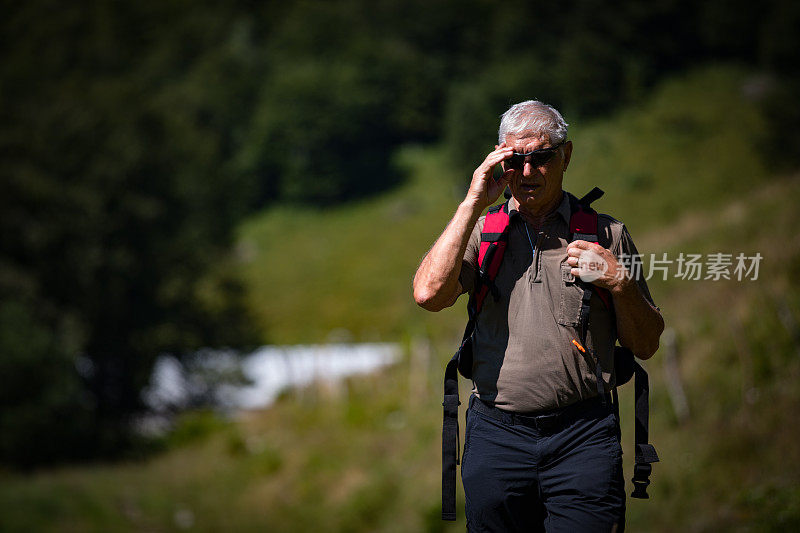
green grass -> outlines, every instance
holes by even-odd
[[[242,227],[242,248],[253,252],[246,267],[252,310],[260,318],[266,341],[277,343],[325,341],[332,330],[343,327],[360,340],[398,338],[410,330],[424,328],[427,318],[413,307],[410,290],[413,273],[422,256],[447,222],[458,203],[452,176],[447,175],[445,162],[436,153],[409,146],[397,157],[399,166],[415,172],[408,185],[384,197],[338,209],[278,208],[255,217]]]
[[[281,343],[325,341],[332,329],[346,328],[356,340],[395,339],[410,331],[451,329],[462,320],[463,310],[444,313],[447,319],[433,318],[414,307],[409,284],[417,265],[451,217],[465,193],[469,177],[454,175],[449,161],[439,150],[408,147],[399,153],[396,164],[410,175],[406,186],[374,200],[333,209],[277,208],[252,218],[241,229],[241,245],[248,260],[245,271],[250,290],[250,303],[268,342]],[[599,123],[573,125],[571,134],[575,145],[573,161],[565,178],[565,188],[580,196],[594,186],[603,188],[607,195],[596,203],[598,210],[611,213],[626,223],[635,238],[644,231],[670,228],[684,212],[702,207],[712,211],[730,199],[749,194],[768,179],[758,149],[765,126],[756,105],[742,97],[741,84],[748,76],[732,68],[717,67],[691,73],[662,85],[641,106]]]
[[[715,67],[689,73],[664,83],[641,107],[628,110],[613,120],[574,128],[575,156],[568,173],[568,183],[580,192],[598,184],[608,192],[607,206],[610,212],[638,232],[674,223],[683,212],[698,208],[714,209],[728,199],[750,191],[765,181],[767,175],[759,149],[763,144],[766,126],[756,104],[747,100],[742,93],[742,84],[747,76],[730,67]]]
[[[232,423],[216,424],[203,417],[187,419],[169,451],[144,461],[61,468],[30,474],[0,473],[0,531],[178,531],[180,517],[192,519],[194,531],[464,531],[463,520],[445,524],[439,520],[440,474],[441,374],[465,321],[463,305],[434,315],[415,308],[409,286],[418,261],[447,222],[463,194],[467,179],[450,174],[447,160],[435,149],[406,147],[397,159],[410,175],[407,185],[383,197],[332,210],[274,208],[253,218],[241,229],[241,247],[252,306],[261,320],[265,340],[273,342],[322,342],[337,328],[347,329],[354,340],[397,340],[409,348],[430,341],[430,359],[414,355],[375,376],[350,379],[342,389],[317,387],[284,396],[273,409],[248,414]],[[755,148],[764,127],[755,104],[742,99],[740,87],[745,75],[731,68],[709,68],[666,83],[638,107],[596,124],[574,125],[575,159],[567,176],[567,188],[579,194],[596,184],[607,190],[598,207],[627,222],[641,252],[761,253],[764,257],[758,282],[650,280],[651,291],[680,342],[679,361],[692,416],[678,423],[663,382],[663,352],[647,363],[651,376],[652,439],[663,461],[654,466],[651,501],[628,500],[629,531],[785,531],[800,528],[800,451],[793,415],[800,411],[800,350],[777,314],[783,307],[800,314],[799,176],[769,176]],[[622,389],[624,445],[627,477],[632,473],[632,391]],[[462,382],[462,400],[467,397],[467,384]]]

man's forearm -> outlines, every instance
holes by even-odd
[[[459,205],[455,214],[448,225],[421,262],[413,281],[414,298],[418,305],[430,311],[438,311],[452,305],[460,294],[459,277],[462,261],[470,235],[483,209],[477,202],[466,200]]]
[[[635,280],[628,279],[611,291],[614,303],[618,336],[621,345],[627,347],[638,357],[642,359],[649,359],[658,349],[660,336],[664,328],[664,322],[660,312],[644,297]]]

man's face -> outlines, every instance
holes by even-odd
[[[561,199],[563,175],[569,163],[572,149],[572,141],[568,141],[557,148],[550,160],[542,165],[536,166],[526,159],[521,170],[517,170],[512,174],[509,185],[513,195],[520,204],[520,209],[535,215],[544,214],[549,210],[554,208]],[[505,144],[519,153],[525,153],[554,146],[550,143],[549,136],[537,136],[524,132],[520,134],[507,134]],[[507,161],[503,161],[504,170],[510,168]]]

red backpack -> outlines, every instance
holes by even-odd
[[[468,379],[472,379],[473,342],[476,320],[486,298],[490,293],[497,302],[501,296],[494,282],[507,247],[510,224],[508,202],[489,209],[486,216],[479,249],[477,286],[467,305],[469,318],[460,347],[448,363],[445,370],[444,386],[442,448],[442,520],[455,520],[456,467],[460,462],[460,448],[458,424],[458,372]],[[623,385],[635,375],[635,461],[632,498],[649,499],[646,489],[650,482],[651,463],[659,461],[655,448],[648,441],[649,413],[649,381],[646,371],[635,359],[633,353],[627,348],[616,346],[614,352],[616,384],[611,394],[611,400],[619,421],[619,404],[616,386]],[[570,223],[570,241],[581,240],[598,243],[598,215],[589,205],[602,196],[604,192],[596,187],[578,201],[569,194],[571,212]],[[589,304],[592,293],[596,291],[606,307],[613,311],[613,301],[608,291],[577,279],[583,290],[579,326],[582,346],[575,346],[597,360],[596,370],[599,395],[605,399],[600,363],[585,341],[589,325]]]

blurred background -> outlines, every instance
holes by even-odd
[[[464,302],[436,315],[417,309],[410,294],[413,271],[463,198],[473,169],[494,146],[500,114],[512,103],[535,97],[558,107],[569,123],[576,150],[564,187],[580,196],[597,184],[607,192],[595,207],[626,222],[649,269],[652,257],[676,261],[680,254],[731,254],[730,279],[681,279],[676,262],[648,282],[668,325],[658,354],[646,364],[651,376],[651,437],[663,461],[655,465],[649,501],[629,500],[629,531],[785,531],[800,528],[800,433],[792,417],[800,410],[800,202],[799,3],[775,0],[761,3],[674,0],[570,3],[408,0],[258,2],[57,2],[2,2],[0,92],[0,531],[463,531],[465,522],[440,522],[441,377],[466,321]],[[626,478],[632,476],[632,393],[622,388]],[[738,281],[733,270],[739,253],[762,256],[759,273]]]

